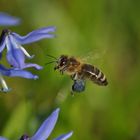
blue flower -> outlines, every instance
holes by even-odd
[[[20,77],[30,79],[35,79],[33,80],[38,79],[38,76],[37,75],[33,75],[33,74],[25,70],[10,68],[6,68],[2,65],[0,63],[0,82],[2,86],[2,89],[1,87],[0,91],[4,92],[8,92],[10,90],[7,85],[3,77],[3,76],[14,77]]]
[[[59,110],[59,108],[57,109],[43,122],[41,126],[37,131],[34,136],[30,137],[32,138],[28,137],[30,136],[24,135],[19,139],[22,140],[44,140],[48,139],[48,138],[52,131],[53,130],[58,118],[60,108]],[[66,140],[72,136],[73,132],[72,131],[66,134],[64,134],[54,139],[55,140]],[[8,139],[4,139],[3,137],[0,137],[0,140],[6,140]]]
[[[5,13],[1,12],[0,13],[0,26],[9,26],[18,25],[20,23],[20,19],[15,17],[13,17]]]
[[[8,140],[5,138],[0,136],[0,140]]]
[[[0,52],[1,54],[5,47],[7,48],[7,55],[6,55],[8,63],[15,68],[24,69],[24,68],[33,67],[39,70],[43,68],[42,67],[36,64],[29,63],[25,63],[25,57],[30,58],[30,59],[33,58],[33,54],[31,57],[29,54],[22,46],[22,45],[27,44],[38,41],[45,38],[53,38],[54,36],[54,35],[50,33],[55,31],[55,27],[45,27],[31,32],[25,36],[21,36],[7,29],[3,30],[0,39]]]
[[[55,125],[57,121],[60,109],[59,108],[57,109],[43,122],[41,126],[37,131],[33,137],[32,136],[30,140],[46,140],[49,136],[54,128]],[[64,135],[62,135],[55,139],[58,140],[65,140],[69,138],[72,134],[74,132],[71,132]]]

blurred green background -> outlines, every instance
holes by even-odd
[[[45,67],[42,71],[36,71],[31,68],[30,71],[40,76],[39,80],[29,80],[21,78],[14,78],[4,77],[7,83],[12,89],[12,91],[6,94],[1,92],[0,97],[0,135],[8,138],[12,140],[17,140],[24,132],[32,136],[43,121],[55,108],[60,107],[61,109],[57,124],[48,140],[50,140],[63,133],[73,130],[74,133],[70,140],[140,140],[140,70],[140,17],[140,0],[88,0],[84,1],[78,0],[15,0],[11,1],[7,0],[0,0],[0,11],[4,11],[14,16],[20,17],[23,23],[19,26],[10,28],[11,30],[20,34],[24,35],[33,30],[41,27],[53,25],[57,27],[56,33],[57,37],[53,39],[47,39],[25,46],[30,54],[35,54],[35,58],[30,60]],[[87,60],[87,63],[91,63],[101,69],[107,76],[109,83],[108,87],[100,87],[87,80],[85,93],[77,94],[73,97],[70,94],[72,82],[68,75],[60,75],[60,73],[53,70],[54,65],[52,64],[45,66],[45,63],[52,60],[45,55],[48,54],[58,57],[62,54],[72,55]],[[7,65],[5,60],[3,60],[3,64]]]

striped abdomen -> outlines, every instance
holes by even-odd
[[[83,74],[84,78],[88,78],[89,79],[95,83],[99,85],[104,85],[104,86],[108,84],[106,77],[99,69],[89,64],[83,64],[82,69],[81,70],[84,75]]]

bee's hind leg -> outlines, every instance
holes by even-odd
[[[75,74],[71,75],[71,79],[74,81],[76,81],[78,78],[78,73],[73,73]]]
[[[72,90],[73,92],[80,93],[84,91],[85,89],[85,81],[82,79],[77,79],[79,80],[75,80],[72,86]]]

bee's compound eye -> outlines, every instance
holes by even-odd
[[[66,64],[67,62],[67,58],[68,60],[67,56],[61,56],[59,60],[60,67],[61,66],[62,66]]]
[[[66,64],[66,61],[62,60],[60,64],[60,66],[62,66]]]
[[[74,84],[72,86],[72,91],[77,92],[81,92],[85,90],[85,81],[83,80],[78,80],[74,81]]]

